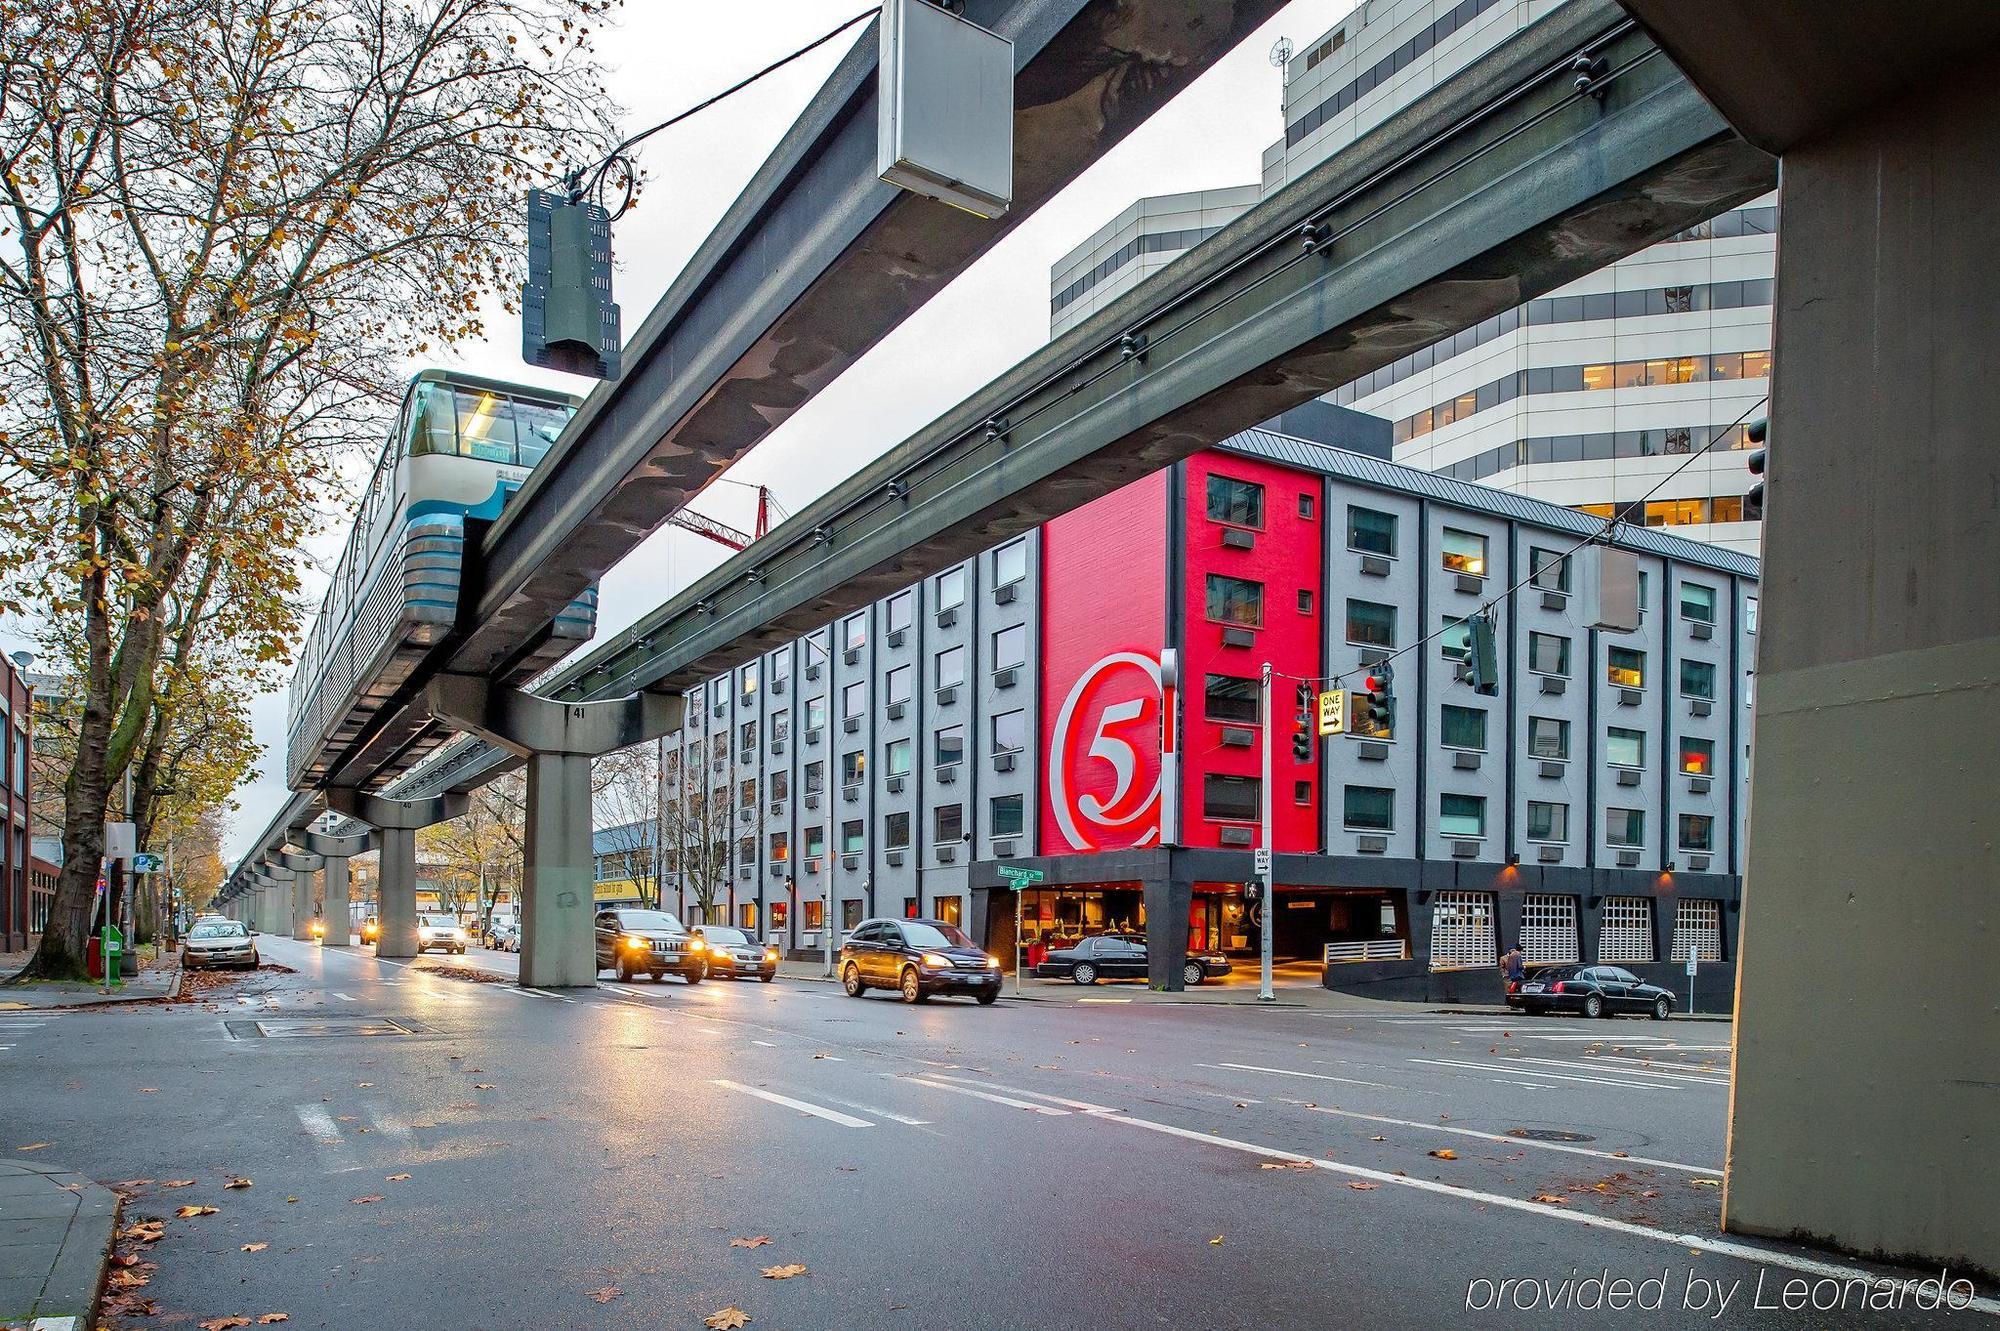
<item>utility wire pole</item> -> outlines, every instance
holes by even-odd
[[[1262,916],[1260,927],[1260,1002],[1275,1002],[1273,983],[1274,868],[1273,843],[1273,753],[1275,726],[1272,665],[1267,661],[1262,664],[1260,680],[1260,712],[1263,722],[1260,793],[1260,836],[1256,858],[1260,883],[1259,906]]]

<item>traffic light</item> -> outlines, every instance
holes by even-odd
[[[1758,478],[1744,497],[1743,514],[1746,520],[1761,520],[1764,510],[1765,484],[1764,479],[1767,462],[1766,442],[1768,430],[1768,418],[1759,418],[1748,425],[1746,433],[1749,442],[1756,446],[1747,459],[1747,465],[1751,474]]]
[[[1496,632],[1492,616],[1486,612],[1468,618],[1468,655],[1469,681],[1476,693],[1490,696],[1497,695],[1499,689]]]
[[[1315,693],[1310,683],[1300,681],[1296,689],[1295,727],[1293,738],[1293,753],[1296,762],[1303,764],[1312,763],[1314,756],[1316,722],[1315,709]]]
[[[1369,708],[1374,734],[1386,737],[1392,733],[1394,721],[1393,667],[1385,662],[1377,665],[1364,681],[1364,691]]]

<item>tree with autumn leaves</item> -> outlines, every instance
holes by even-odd
[[[589,38],[611,0],[50,0],[0,7],[0,607],[26,617],[75,682],[73,753],[63,781],[65,861],[51,920],[31,972],[67,976],[80,969],[107,815],[129,770],[161,800],[187,754],[226,752],[239,778],[251,761],[243,710],[248,693],[274,687],[299,628],[302,548],[338,503],[342,461],[378,446],[413,359],[484,332],[480,309],[519,285],[523,196],[611,138],[611,114]]]

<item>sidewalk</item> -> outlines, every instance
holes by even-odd
[[[31,1325],[39,1331],[84,1331],[95,1310],[115,1232],[118,1200],[114,1192],[57,1166],[7,1158],[0,1161],[0,1325]]]
[[[0,1011],[78,1007],[157,1000],[177,996],[182,982],[178,951],[148,961],[142,960],[139,974],[124,978],[120,987],[107,993],[98,981],[30,981],[19,984],[3,983],[28,964],[30,953],[0,953]]]

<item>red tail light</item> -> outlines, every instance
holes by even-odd
[[[1556,981],[1552,987],[1552,993],[1560,994],[1565,992],[1565,983],[1562,981]]]

